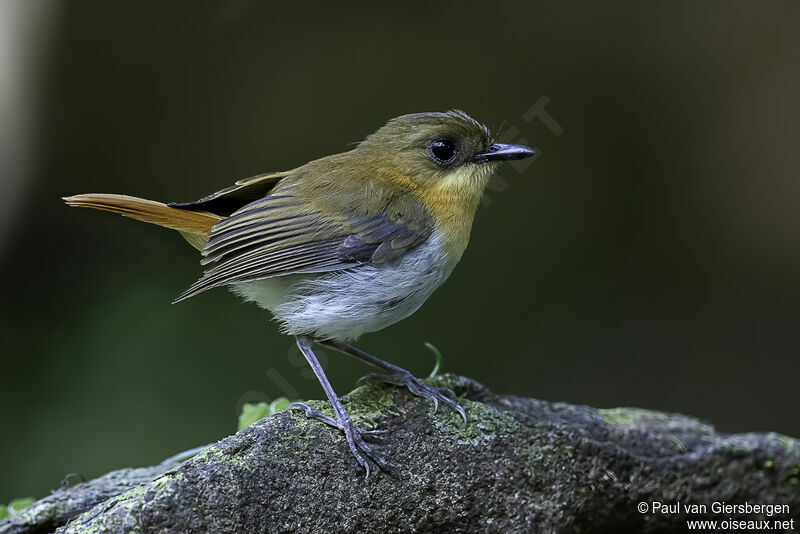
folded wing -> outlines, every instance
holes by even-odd
[[[223,216],[228,216],[247,204],[264,197],[273,189],[280,180],[288,175],[291,171],[275,172],[262,174],[238,180],[235,184],[198,200],[190,202],[177,202],[169,203],[168,206],[173,208],[192,211],[204,211]]]
[[[399,258],[426,240],[433,230],[433,221],[427,211],[416,203],[403,202],[405,213],[400,213],[389,203],[366,210],[361,206],[343,206],[339,209],[321,210],[295,192],[293,185],[279,186],[269,196],[251,203],[240,209],[211,229],[208,242],[203,250],[203,264],[208,267],[203,276],[175,301],[182,300],[214,287],[290,274],[327,272],[351,268],[365,263],[382,264]]]

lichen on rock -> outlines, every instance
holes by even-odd
[[[725,435],[691,417],[630,408],[604,410],[495,394],[471,379],[446,374],[430,382],[453,388],[470,417],[466,426],[458,415],[444,408],[433,414],[432,404],[400,388],[365,383],[342,399],[355,422],[363,428],[379,427],[387,431],[374,446],[399,467],[393,473],[375,472],[366,481],[339,431],[305,417],[301,410],[288,409],[260,420],[181,463],[175,462],[140,471],[122,470],[57,492],[29,507],[33,512],[0,522],[0,533],[51,532],[70,534],[93,532],[292,532],[297,533],[330,532],[684,532],[682,519],[638,512],[638,502],[712,501],[785,503],[800,511],[800,487],[796,484],[800,454],[796,440],[774,434]],[[326,403],[311,401],[314,406],[324,408]]]

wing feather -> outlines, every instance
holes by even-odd
[[[384,205],[380,211],[369,213],[354,213],[352,205],[340,210],[324,212],[292,191],[292,185],[279,187],[269,195],[248,204],[214,226],[209,233],[209,240],[204,249],[202,264],[208,266],[203,276],[175,301],[182,300],[214,287],[290,274],[327,272],[351,268],[364,263],[380,264],[399,258],[426,240],[433,231],[433,220],[424,208],[418,208],[413,228],[399,215],[390,216],[391,209]]]
[[[227,216],[249,203],[265,196],[277,185],[279,181],[287,176],[291,171],[262,174],[239,180],[233,185],[211,194],[196,201],[169,203],[169,207],[193,211],[207,211],[218,215]]]

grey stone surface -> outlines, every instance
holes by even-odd
[[[709,519],[711,515],[691,516],[639,513],[638,502],[689,503],[786,503],[792,512],[768,518],[800,519],[800,447],[797,440],[775,434],[718,434],[711,425],[686,416],[629,408],[605,410],[495,394],[470,379],[445,374],[436,382],[454,388],[471,419],[465,427],[457,414],[441,409],[434,415],[431,404],[393,386],[362,385],[344,398],[345,405],[360,427],[388,429],[374,446],[399,467],[395,473],[374,472],[366,481],[339,432],[304,417],[301,410],[290,410],[265,418],[183,463],[119,471],[57,492],[0,524],[0,533],[51,532],[68,519],[72,521],[56,530],[63,534],[98,532],[217,533],[439,532],[514,533],[555,532],[686,532],[685,519]],[[743,519],[765,517],[752,513]]]

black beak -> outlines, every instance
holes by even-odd
[[[488,147],[485,152],[477,154],[473,157],[472,161],[476,163],[482,163],[494,161],[512,160],[516,160],[525,158],[535,156],[536,152],[532,149],[523,145],[496,143]]]

